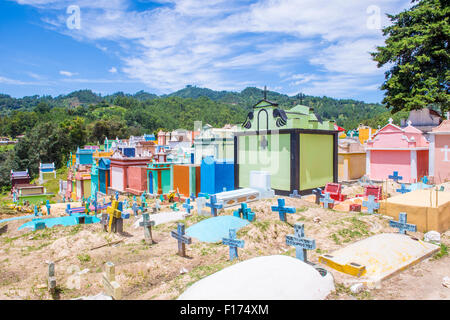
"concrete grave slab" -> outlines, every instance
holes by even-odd
[[[439,250],[438,246],[418,240],[416,240],[407,235],[391,233],[379,234],[351,244],[332,253],[319,256],[319,262],[339,271],[358,277],[358,281],[362,282],[369,286],[372,286],[377,283],[432,255]]]
[[[312,266],[292,257],[281,255],[272,255],[253,258],[233,265],[202,279],[194,284],[179,296],[178,300],[322,300],[335,289],[333,277],[329,273],[324,277]]]
[[[155,214],[149,214],[150,220],[155,222],[155,226],[157,225],[166,223],[180,220],[184,220],[186,216],[186,212],[176,212],[174,211],[170,212],[163,212]],[[139,228],[141,222],[143,222],[143,217],[141,216],[133,225],[135,229]]]

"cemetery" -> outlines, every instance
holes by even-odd
[[[403,128],[390,123],[378,130],[361,126],[348,132],[331,121],[322,121],[311,108],[298,104],[286,111],[265,97],[250,109],[244,124],[217,129],[207,126],[201,131],[160,132],[156,135],[132,136],[128,139],[105,140],[104,144],[83,146],[68,156],[63,179],[57,180],[54,164],[39,163],[39,177],[33,181],[27,171],[11,171],[11,194],[7,197],[9,214],[0,213],[0,299],[158,299],[202,300],[221,299],[273,299],[278,300],[321,299],[417,299],[420,293],[428,298],[450,299],[450,290],[440,282],[448,274],[450,237],[450,181],[448,177],[446,147],[450,144],[447,120],[425,134],[408,123]],[[49,193],[45,187],[53,183],[59,185],[59,193]],[[413,289],[418,281],[422,292]]]

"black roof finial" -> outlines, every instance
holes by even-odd
[[[267,88],[268,87],[264,86],[264,100],[267,100]]]

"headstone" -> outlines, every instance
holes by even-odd
[[[185,257],[186,256],[185,249],[185,244],[191,244],[192,240],[190,236],[185,235],[185,225],[181,223],[178,223],[176,231],[171,231],[171,236],[177,240],[178,242],[178,253],[181,257]]]
[[[103,274],[103,283],[104,289],[106,294],[110,296],[115,300],[119,300],[122,299],[122,292],[120,284],[115,280],[115,267],[113,263],[112,262],[108,262],[106,263],[105,264],[105,271]]]
[[[374,212],[374,209],[378,209],[377,210],[380,208],[380,204],[375,201],[375,196],[371,195],[368,196],[368,201],[363,201],[363,203],[362,203],[365,208],[366,206],[368,210],[366,211],[371,214],[375,213]]]
[[[65,211],[67,215],[71,216],[72,214],[72,209],[70,208],[70,204],[68,203]]]
[[[286,207],[285,204],[285,199],[281,198],[278,198],[278,206],[271,206],[271,210],[279,213],[280,220],[284,222],[286,222],[286,213],[291,213],[291,214],[296,212],[296,209],[293,207]]]
[[[245,243],[244,240],[238,239],[236,237],[236,229],[230,229],[229,232],[229,238],[224,238],[222,239],[222,243],[229,246],[229,251],[230,261],[232,261],[236,258],[237,260],[238,256],[238,248],[243,248]]]
[[[334,200],[330,198],[330,193],[326,192],[320,200],[321,203],[323,203],[323,207],[328,209],[333,207],[334,201]]]
[[[251,208],[248,207],[246,203],[241,203],[241,208],[240,208],[236,211],[233,212],[233,215],[240,218],[247,220],[251,222],[255,220],[255,214],[256,213],[252,212]]]
[[[321,188],[317,188],[312,191],[312,192],[315,196],[315,203],[319,205],[320,204],[320,200],[322,196],[322,190]]]
[[[48,267],[48,291],[52,294],[54,294],[56,289],[56,283],[55,270],[55,266],[54,262],[49,262]]]
[[[191,213],[192,208],[193,210],[193,205],[190,204],[191,199],[189,198],[188,197],[185,201],[185,202],[182,206],[184,207],[186,211],[190,216]]]
[[[393,174],[394,175],[389,175],[388,178],[393,180],[398,183],[398,181],[403,179],[403,177],[398,175],[398,171],[394,171]]]
[[[139,216],[138,215],[138,207],[136,202],[133,202],[132,209],[135,217]]]
[[[217,201],[217,197],[216,195],[212,195],[210,198],[210,203],[206,203],[206,206],[211,208],[211,215],[215,217],[218,213],[218,209],[222,209],[223,207],[223,203]]]
[[[399,229],[399,233],[404,234],[406,234],[406,231],[416,232],[417,230],[417,226],[412,224],[408,224],[407,221],[407,214],[403,212],[402,211],[399,215],[399,221],[390,220],[389,223],[390,226],[394,228],[398,228]]]
[[[401,184],[401,189],[396,189],[396,191],[401,193],[403,194],[411,191],[411,190],[406,188],[405,185],[406,184]]]
[[[155,225],[155,222],[150,220],[150,217],[148,213],[143,213],[143,221],[139,223],[140,226],[144,228],[144,232],[145,240],[146,242],[152,244],[153,242],[152,236],[151,227]]]
[[[197,213],[199,215],[207,215],[208,213],[202,209],[206,207],[206,203],[207,199],[204,197],[200,197],[200,195],[197,199],[196,197]]]
[[[304,262],[307,262],[307,250],[312,250],[316,248],[315,240],[311,239],[305,238],[304,229],[304,223],[297,223],[294,225],[295,235],[286,235],[286,244],[289,246],[295,246],[296,250],[296,257]]]
[[[294,190],[292,194],[289,195],[289,197],[294,198],[301,198],[301,196],[302,195],[298,194],[298,190]]]

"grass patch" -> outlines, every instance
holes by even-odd
[[[440,251],[433,256],[433,259],[436,260],[440,259],[441,258],[448,255],[448,246],[444,245],[446,244],[441,243],[440,246]]]
[[[86,254],[81,254],[77,255],[77,257],[78,258],[80,262],[85,263],[91,261],[91,259],[90,255]]]
[[[271,224],[270,221],[257,221],[252,224],[263,232],[266,231],[267,231]]]

